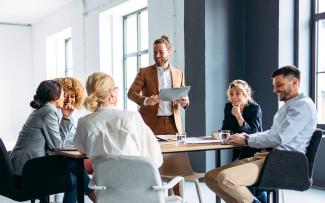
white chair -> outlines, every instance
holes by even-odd
[[[163,186],[158,169],[154,167],[151,161],[145,157],[133,156],[108,156],[106,157],[100,157],[93,160],[94,176],[89,184],[89,188],[97,190],[96,194],[97,196],[96,203],[105,203],[109,202],[128,203],[132,202],[135,203],[177,203],[183,203],[184,201],[183,195],[184,181],[182,177],[178,176],[168,183]],[[172,196],[164,197],[164,191],[174,187],[177,183],[181,183],[181,196]]]

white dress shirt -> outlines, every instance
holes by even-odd
[[[167,88],[171,88],[172,86],[171,65],[166,69],[165,69],[161,67],[157,67],[157,73],[159,84],[159,90],[162,89]],[[160,101],[159,104],[157,116],[169,116],[173,115],[172,102],[168,101]]]
[[[75,139],[74,141],[77,148],[80,152],[87,154],[88,157],[92,159],[99,156],[120,155],[126,155],[143,156],[152,160],[156,167],[160,167],[163,161],[160,146],[155,136],[149,127],[144,122],[142,118],[138,112],[125,111],[110,107],[102,107],[95,112],[79,119]]]
[[[317,122],[317,111],[315,105],[311,99],[307,96],[302,93],[297,96],[289,100],[279,109],[275,115],[273,120],[273,124],[270,130],[265,131],[250,135],[248,141],[248,146],[256,148],[265,148],[272,147],[281,150],[296,151],[304,153],[306,152],[306,148],[309,144],[312,135],[316,128]]]

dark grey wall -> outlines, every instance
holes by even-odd
[[[263,114],[263,127],[265,130],[271,127],[273,117],[278,107],[278,103],[276,95],[272,91],[272,85],[271,76],[272,72],[278,68],[278,48],[279,40],[278,42],[279,26],[279,5],[278,0],[269,1],[265,0],[250,0],[245,2],[245,11],[244,15],[245,23],[244,39],[245,43],[244,53],[245,63],[245,70],[244,79],[252,86],[255,91],[254,97],[257,102],[261,105]]]
[[[206,131],[205,106],[205,79],[206,81],[205,74],[205,1],[190,0],[186,0],[184,7],[184,20],[185,43],[185,71],[186,83],[192,87],[189,94],[190,102],[190,106],[186,111],[186,115],[185,119],[186,123],[186,131],[189,136],[195,136],[204,135]],[[199,171],[204,170],[205,160],[205,154],[201,151],[196,153],[189,153],[190,160],[193,168]]]
[[[204,1],[190,0],[185,0],[184,16],[185,22],[184,28],[185,38],[185,72],[187,84],[192,86],[190,93],[190,97],[191,103],[189,108],[186,112],[186,132],[191,136],[197,136],[209,134],[212,130],[220,128],[222,124],[223,110],[226,99],[225,91],[230,80],[241,78],[248,81],[255,91],[255,99],[262,106],[264,130],[269,128],[272,122],[273,117],[278,107],[277,97],[272,92],[271,74],[278,66],[278,62],[279,4],[278,0],[271,1],[267,0],[208,0]],[[209,153],[192,153],[190,156],[193,168],[199,171],[203,171],[211,167],[210,163],[215,158]]]
[[[188,0],[185,3],[185,7],[184,18],[186,19],[184,23],[185,41],[185,71],[186,83],[191,86],[191,90],[189,94],[190,100],[190,105],[186,112],[186,132],[190,132],[190,135],[199,135],[205,132],[205,107],[204,103],[205,97],[205,50],[205,6],[204,1]]]

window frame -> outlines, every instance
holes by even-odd
[[[69,56],[68,50],[69,52],[68,47],[68,43],[71,43],[71,47],[72,45],[72,40],[70,36],[68,39],[67,37],[64,41],[65,51],[65,77],[71,76],[74,74],[70,75],[69,74],[70,68],[73,72],[73,68],[68,67],[68,59],[69,61],[68,57],[69,58],[68,54]]]
[[[147,49],[142,50],[140,49],[141,43],[141,21],[140,16],[142,12],[147,11],[148,13],[148,7],[146,7],[135,11],[123,16],[123,79],[123,84],[124,96],[123,94],[124,99],[124,103],[123,105],[124,109],[128,109],[127,102],[127,91],[128,93],[127,80],[128,75],[127,72],[127,66],[126,68],[127,63],[126,62],[129,57],[133,57],[136,56],[137,62],[137,73],[141,65],[141,56],[145,54],[149,54],[149,47],[147,47]],[[136,15],[137,21],[136,19],[137,25],[137,49],[136,51],[131,53],[127,53],[127,25],[126,21],[129,17],[133,16]]]
[[[317,75],[320,74],[325,74],[325,72],[323,71],[318,72],[317,67],[317,58],[318,44],[317,35],[318,35],[317,30],[317,23],[322,20],[325,20],[325,11],[320,13],[317,13],[317,2],[320,0],[312,0],[312,4],[311,9],[312,9],[311,14],[311,42],[311,95],[315,102],[317,107],[318,107],[317,100],[317,92],[318,86]],[[325,123],[319,123],[318,126],[319,127],[323,129],[325,129]]]

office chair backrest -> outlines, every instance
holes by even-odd
[[[306,156],[308,160],[309,166],[309,178],[312,178],[313,169],[314,163],[314,161],[316,157],[317,152],[322,136],[322,130],[320,129],[316,129],[313,134],[308,147],[307,148],[306,152]]]
[[[106,186],[106,190],[97,191],[96,203],[116,202],[123,203],[127,203],[131,202],[136,203],[147,203],[164,202],[163,192],[153,190],[151,186],[158,185],[162,185],[158,169],[154,167],[151,161],[143,157],[133,156],[112,156],[110,157],[100,157],[93,160],[94,172],[94,177],[97,185],[102,186]]]
[[[194,173],[191,167],[191,165],[188,158],[187,153],[167,153],[169,154],[164,154],[164,162],[162,166],[159,169],[160,174],[164,176],[179,176],[177,175],[184,176],[189,176],[194,175]]]
[[[0,195],[7,196],[11,196],[12,192],[13,190],[14,192],[14,177],[12,167],[9,158],[8,153],[3,142],[1,138],[0,139],[0,183]]]

